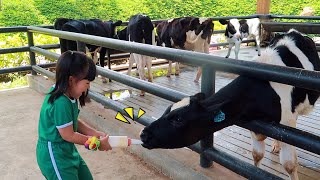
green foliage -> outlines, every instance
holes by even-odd
[[[270,14],[290,15],[299,15],[302,11],[304,7],[311,7],[315,10],[315,14],[316,16],[320,16],[320,4],[318,0],[291,0],[287,1],[279,0],[273,0],[271,1]]]
[[[47,24],[46,18],[37,10],[34,5],[34,1],[26,0],[3,0],[2,3],[2,10],[0,14],[0,25],[5,26],[16,26],[33,25]]]
[[[121,9],[118,8],[117,0],[89,0],[91,1],[83,0],[34,0],[35,4],[37,8],[47,19],[52,25],[55,19],[61,17],[77,19],[88,19],[97,18],[105,20],[111,20],[109,19],[115,20],[119,17],[121,13]]]

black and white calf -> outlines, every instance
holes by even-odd
[[[144,147],[149,149],[158,148],[179,148],[192,145],[206,136],[233,124],[239,124],[254,120],[261,120],[267,122],[279,123],[284,125],[295,127],[298,115],[304,115],[310,112],[319,96],[318,92],[287,85],[244,76],[240,76],[212,96],[207,98],[201,93],[186,98],[179,102],[174,104],[167,109],[161,117],[150,125],[144,128],[140,136]],[[294,30],[290,30],[288,33],[278,36],[271,42],[271,46],[266,49],[257,60],[258,62],[276,65],[300,68],[308,70],[320,71],[320,60],[316,50],[315,43],[309,38]],[[292,179],[298,179],[297,169],[298,167],[296,151],[294,147],[288,144],[280,142],[280,161]],[[252,153],[255,165],[258,166],[264,156],[265,150],[265,142],[266,136],[252,132],[253,148]]]
[[[240,45],[243,39],[253,35],[254,39],[255,37],[258,54],[260,57],[261,52],[260,47],[260,21],[258,18],[257,18],[242,20],[235,19],[225,20],[223,19],[218,21],[223,25],[227,25],[226,28],[225,35],[227,38],[227,42],[229,43],[228,48],[228,53],[226,57],[227,58],[230,56],[231,50],[234,45],[235,47],[234,51],[235,53],[235,59],[238,59],[239,49],[240,51]]]
[[[149,16],[140,14],[138,14],[133,16],[129,19],[128,26],[123,30],[118,32],[117,35],[119,39],[123,40],[127,40],[133,42],[142,43],[151,45],[155,45],[155,39],[154,26]],[[131,73],[132,66],[134,62],[136,63],[139,74],[140,79],[145,80],[146,80],[145,75],[144,68],[147,67],[148,75],[148,81],[151,82],[153,81],[152,70],[151,72],[152,62],[152,57],[134,53],[130,54],[129,62],[128,75],[132,74]]]
[[[211,38],[213,31],[214,25],[211,18],[184,17],[180,18],[177,18],[159,23],[157,26],[157,31],[158,39],[157,44],[166,47],[175,48],[199,52],[209,53],[209,46]],[[199,67],[196,77],[194,81],[198,82],[201,76],[201,68]],[[167,76],[170,77],[172,68],[172,61],[169,61],[169,65],[168,72]],[[179,63],[176,63],[175,72],[177,76],[180,70],[179,69]]]
[[[82,20],[76,20],[64,18],[59,18],[55,20],[54,28],[57,30],[61,30],[66,31],[86,34],[104,37],[111,38],[113,38],[115,34],[115,30],[116,26],[120,26],[122,22],[123,21],[112,22],[114,21],[103,21],[98,19]],[[104,59],[106,52],[106,48],[102,47],[98,47],[94,45],[86,44],[87,48],[92,55],[93,55],[93,59],[97,61],[97,52],[101,53],[100,54],[100,64],[103,68],[104,66]],[[77,45],[75,41],[60,39],[61,53],[65,52],[67,50],[77,50]]]

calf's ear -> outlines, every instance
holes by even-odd
[[[229,23],[229,21],[224,19],[220,19],[219,22],[223,25],[225,25]]]
[[[172,105],[170,105],[165,111],[160,118],[164,116],[169,113],[170,113]]]

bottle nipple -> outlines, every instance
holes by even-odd
[[[132,145],[130,144],[136,145],[140,145],[144,143],[142,141],[138,139],[134,139],[128,138],[128,146]]]

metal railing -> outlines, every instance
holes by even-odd
[[[57,59],[60,55],[44,49],[49,48],[58,47],[54,45],[34,46],[32,39],[33,33],[39,33],[62,38],[106,47],[118,50],[137,53],[171,60],[203,67],[203,73],[201,87],[201,91],[209,95],[213,92],[214,86],[213,82],[214,76],[216,70],[234,73],[276,82],[288,84],[295,86],[313,90],[320,91],[320,73],[306,70],[258,63],[224,58],[201,53],[180,50],[135,43],[88,35],[54,30],[46,28],[29,26],[30,27],[6,28],[8,32],[27,32],[29,40],[28,47],[24,47],[0,50],[0,53],[8,53],[30,51],[30,56],[34,53],[40,54],[52,59]],[[202,155],[200,160],[202,167],[208,167],[214,161],[247,178],[254,179],[282,179],[274,175],[212,147],[212,135],[205,140],[191,146],[189,148]],[[320,154],[320,137],[292,128],[277,124],[270,124],[261,122],[257,120],[239,126],[258,132],[317,154]],[[135,78],[106,69],[97,66],[97,73],[103,76],[133,87],[142,90],[171,101],[176,102],[189,95]],[[49,77],[53,78],[55,74],[42,68],[52,67],[54,63],[42,65],[36,65],[34,61],[28,66],[12,68],[0,69],[0,74],[29,70],[33,70]],[[89,91],[89,96],[96,101],[114,110],[126,114],[123,110],[125,106],[118,102],[107,98],[95,92]],[[154,119],[146,115],[139,118],[135,117],[138,122],[146,126],[150,124]],[[0,28],[0,33],[7,32]],[[248,18],[256,15],[242,17]],[[232,17],[224,17],[229,20]]]

